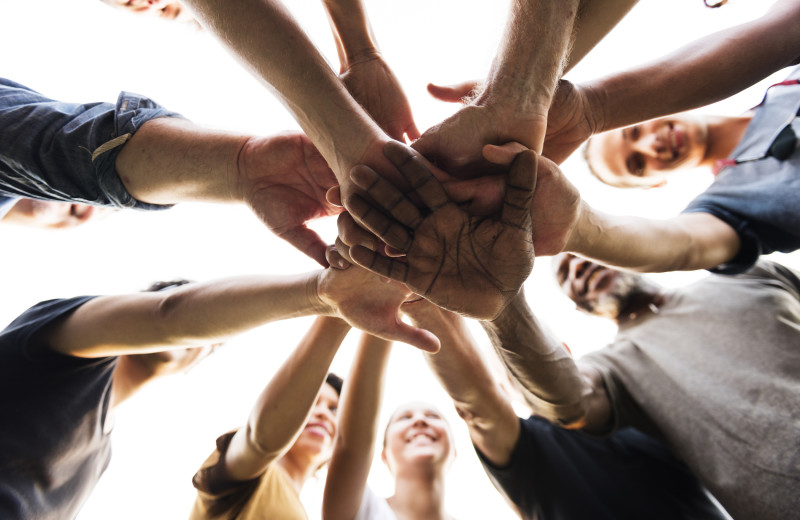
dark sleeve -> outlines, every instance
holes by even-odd
[[[115,161],[125,142],[147,121],[160,117],[181,117],[141,95],[121,92],[116,103],[92,103],[80,104],[55,101],[12,81],[0,78],[0,191],[9,195],[48,200],[71,201],[106,206],[151,210],[169,207],[144,203],[136,200],[126,190],[115,168]]]
[[[763,244],[758,235],[747,220],[713,203],[706,194],[700,194],[682,213],[706,213],[718,218],[734,229],[740,240],[740,247],[736,256],[727,262],[707,270],[719,274],[737,274],[745,272],[753,266],[761,255],[773,252],[769,250],[765,251]]]
[[[19,316],[0,333],[0,379],[5,384],[24,383],[39,370],[38,365],[43,363],[77,367],[82,364],[91,364],[97,360],[64,355],[51,350],[41,332],[66,318],[82,305],[95,296],[82,296],[68,299],[49,300],[35,305]]]
[[[518,508],[522,519],[553,520],[572,520],[593,519],[626,520],[723,519],[723,515],[708,498],[699,483],[682,462],[675,458],[662,443],[631,428],[625,428],[603,438],[558,427],[541,418],[533,417],[521,421],[520,435],[508,465],[504,467],[495,467],[478,451],[481,462],[497,489]]]

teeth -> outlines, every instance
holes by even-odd
[[[587,292],[590,288],[594,279],[601,273],[602,269],[596,269],[590,274],[585,283],[586,290]]]

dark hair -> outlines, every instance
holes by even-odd
[[[160,281],[154,282],[147,288],[141,292],[158,292],[175,288],[187,284],[194,282],[189,280],[183,279],[177,279],[170,281]]]
[[[334,373],[331,372],[326,375],[325,383],[329,384],[336,391],[339,396],[341,396],[341,394],[343,383],[343,379]]]

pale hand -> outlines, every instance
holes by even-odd
[[[286,134],[263,138],[252,138],[244,146],[239,156],[240,184],[244,200],[271,231],[322,265],[327,266],[325,255],[326,244],[317,234],[306,226],[306,222],[340,213],[343,209],[327,202],[325,193],[336,184],[336,178],[324,159],[308,138],[302,134]]]
[[[547,128],[542,155],[558,164],[562,163],[584,142],[594,134],[597,124],[589,108],[589,103],[584,89],[565,80],[561,80],[557,90],[548,115]]]
[[[321,273],[317,288],[318,295],[322,302],[334,308],[339,316],[353,326],[371,334],[389,340],[403,342],[429,352],[437,352],[440,346],[438,338],[430,332],[404,323],[401,318],[400,307],[407,300],[417,298],[404,285],[390,281],[383,281],[376,275],[356,265],[343,270],[330,267]]]
[[[339,76],[351,95],[367,112],[373,119],[391,138],[402,141],[405,135],[412,141],[420,137],[420,133],[415,124],[408,101],[396,77],[380,55],[375,52],[350,62],[347,69]]]

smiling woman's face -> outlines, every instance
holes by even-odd
[[[339,401],[339,395],[333,387],[326,383],[322,387],[309,417],[303,429],[290,450],[296,454],[300,451],[313,456],[319,464],[329,459],[337,429],[337,413]]]
[[[592,170],[604,182],[613,186],[624,187],[644,187],[653,186],[665,180],[671,172],[699,166],[706,155],[708,147],[708,129],[703,119],[687,114],[680,114],[671,117],[652,120],[625,128],[602,133],[592,138],[587,146],[586,156]]]
[[[173,0],[102,0],[103,2],[116,7],[124,9],[135,14],[155,16],[168,20],[185,21],[191,21],[193,18],[189,11],[183,7],[181,3]]]
[[[435,407],[426,403],[414,402],[399,407],[392,416],[386,429],[383,456],[384,460],[393,474],[397,474],[398,470],[409,465],[421,464],[446,466],[453,457],[454,451],[449,424]]]

